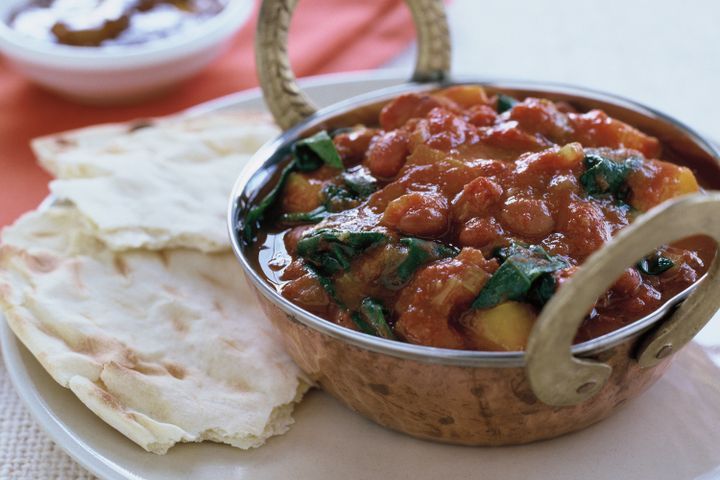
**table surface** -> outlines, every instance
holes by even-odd
[[[714,138],[720,138],[720,96],[712,94],[720,79],[720,3],[715,0],[697,0],[690,2],[663,0],[548,0],[541,2],[530,0],[495,1],[454,0],[449,10],[454,48],[453,58],[454,72],[497,78],[522,78],[578,84],[630,97],[670,114]],[[83,479],[92,477],[68,457],[41,432],[13,392],[4,368],[0,362],[0,478],[25,479],[38,478]],[[387,66],[411,69],[413,51],[408,51]]]

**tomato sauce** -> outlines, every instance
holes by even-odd
[[[584,260],[642,213],[668,199],[702,190],[692,169],[664,160],[660,141],[598,110],[579,112],[567,103],[535,98],[516,99],[502,95],[489,96],[480,86],[455,86],[428,94],[404,94],[384,105],[375,124],[319,134],[298,143],[273,198],[265,198],[272,207],[255,215],[261,226],[254,244],[259,266],[281,294],[303,308],[330,321],[366,333],[422,345],[447,348],[496,351],[525,349],[531,327],[542,307]],[[576,336],[579,342],[607,333],[649,314],[704,275],[715,253],[715,243],[703,236],[660,247],[628,269],[597,302]]]

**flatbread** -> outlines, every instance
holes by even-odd
[[[275,331],[263,315],[232,253],[209,254],[187,249],[114,252],[94,236],[80,212],[73,207],[54,207],[26,215],[4,232],[0,251],[0,303],[10,327],[58,383],[70,389],[85,405],[112,426],[150,452],[161,454],[177,442],[217,441],[243,448],[258,447],[270,436],[284,433],[292,422],[291,410],[309,386],[283,349]]]
[[[140,120],[125,123],[98,125],[37,138],[32,141],[32,148],[42,166],[55,177],[63,179],[91,177],[123,170],[125,163],[137,156],[152,154],[152,159],[172,165],[180,163],[202,163],[218,157],[236,153],[252,154],[267,141],[280,132],[267,114],[259,112],[239,111],[223,113],[218,112],[197,116],[175,116],[156,119]]]
[[[229,197],[234,181],[246,163],[260,146],[277,135],[278,130],[267,116],[245,112],[207,115],[197,117],[177,117],[151,121],[93,127],[37,139],[32,144],[41,165],[58,178],[50,183],[50,190],[58,199],[72,202],[86,216],[96,235],[115,251],[143,248],[158,250],[175,247],[194,248],[206,252],[229,251],[225,218]]]

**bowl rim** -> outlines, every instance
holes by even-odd
[[[227,227],[233,251],[245,272],[247,281],[264,297],[296,321],[320,333],[353,346],[378,353],[418,362],[468,367],[525,367],[525,351],[499,352],[446,349],[413,344],[376,337],[343,327],[304,310],[281,295],[250,263],[237,233],[237,226],[240,210],[240,200],[254,178],[274,158],[275,154],[306,131],[318,126],[324,121],[362,106],[389,100],[402,93],[431,91],[440,88],[456,85],[472,84],[500,90],[535,90],[547,93],[568,94],[612,104],[670,124],[681,132],[720,163],[720,149],[691,128],[673,117],[628,98],[588,88],[561,83],[525,80],[480,78],[473,76],[457,76],[444,81],[427,83],[408,82],[352,97],[319,110],[261,147],[244,167],[233,186],[227,211]],[[629,339],[640,335],[669,313],[696,288],[705,276],[672,297],[650,314],[614,331],[572,346],[571,353],[576,356],[592,356],[621,344]],[[267,178],[260,181],[263,185]]]
[[[104,47],[79,47],[52,43],[31,37],[18,32],[9,26],[7,17],[10,11],[28,1],[9,2],[0,7],[0,50],[12,59],[52,68],[85,71],[108,70],[112,71],[133,69],[150,65],[168,63],[191,56],[224,40],[235,33],[248,20],[254,9],[254,3],[250,0],[227,0],[227,4],[219,13],[195,26],[185,33],[177,34],[136,45]]]

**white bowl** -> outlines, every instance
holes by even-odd
[[[86,103],[103,104],[112,104],[136,101],[159,93],[197,73],[222,53],[229,45],[231,38],[248,19],[253,7],[253,0],[229,0],[223,11],[185,32],[139,45],[106,47],[77,47],[55,44],[26,36],[10,28],[7,23],[9,15],[20,6],[27,4],[31,0],[1,0],[0,5],[0,49],[18,71],[37,84],[60,94]]]

